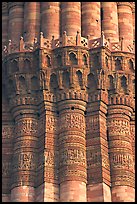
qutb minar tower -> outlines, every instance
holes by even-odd
[[[135,2],[2,2],[2,118],[2,202],[66,202],[70,201],[81,202],[135,202],[135,196],[135,91]]]

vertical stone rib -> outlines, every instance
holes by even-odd
[[[79,33],[81,33],[81,3],[79,2],[61,2],[61,19],[62,35],[64,31],[66,31],[67,35],[72,36],[76,36],[78,30]]]
[[[58,38],[59,38],[60,30],[60,2],[41,2],[41,30],[44,34],[44,37],[47,38],[51,39],[52,37],[53,35],[55,39]]]
[[[85,129],[85,119],[84,112],[86,103],[84,102],[70,100],[67,102],[66,100],[63,104],[63,102],[59,102],[58,106],[59,114],[59,120],[58,127],[59,139],[58,144],[59,142],[59,172],[60,194],[60,200],[61,202],[66,201],[66,202],[73,201],[81,201],[87,201],[86,198],[86,183],[87,179],[86,166],[86,152]],[[79,104],[79,109],[75,109],[75,104]],[[70,107],[74,106],[72,109]]]
[[[38,167],[37,192],[37,196],[36,201],[39,202],[58,202],[59,200],[59,191],[57,165],[58,165],[58,161],[57,140],[57,124],[56,106],[52,102],[44,101],[43,104],[45,107],[40,106],[41,114],[39,121],[39,126],[38,131],[39,129],[38,135],[39,133],[39,139],[38,144],[39,142],[39,146],[38,153],[39,151],[38,163]]]
[[[119,32],[119,36],[120,40],[122,37],[124,40],[124,51],[126,51],[128,46],[130,45],[132,48],[133,44],[133,29],[132,12],[132,7],[130,3],[131,2],[118,2],[118,18]]]
[[[15,129],[14,146],[14,150],[12,168],[13,172],[12,176],[11,197],[11,201],[14,202],[35,202],[35,197],[36,171],[37,141],[37,118],[35,114],[36,110],[34,107],[30,107],[29,112],[25,107],[21,107],[23,108],[23,114],[20,114],[21,109],[20,111],[19,109],[14,112],[15,122]]]
[[[87,108],[86,125],[86,130],[87,138],[86,136],[87,150],[87,173],[88,177],[87,194],[87,201],[90,202],[100,202],[111,201],[110,180],[110,168],[108,150],[108,144],[106,135],[107,133],[107,129],[106,118],[107,108],[106,104],[102,102],[100,103],[99,104],[96,100],[95,102],[89,103]]]
[[[118,42],[119,40],[118,22],[117,5],[117,3],[115,2],[101,2],[102,14],[102,31],[104,31],[105,37],[110,39],[110,42]]]
[[[108,128],[109,150],[110,158],[111,174],[112,196],[112,202],[123,202],[125,201],[130,202],[134,202],[134,174],[133,155],[131,142],[130,127],[130,120],[132,109],[123,105],[110,105],[108,108],[108,115],[107,122]]]
[[[39,40],[38,37],[39,39],[40,29],[40,2],[25,2],[24,9],[24,41],[31,43],[33,43],[35,37],[36,38]]]
[[[7,43],[8,39],[8,7],[7,2],[2,2],[2,45],[8,44]]]
[[[9,12],[9,16],[8,33],[8,37],[13,43],[18,44],[19,44],[20,37],[23,35],[23,30],[24,14],[24,2],[9,2],[8,5]]]
[[[100,10],[100,2],[81,2],[82,16],[81,14],[82,19],[82,23],[81,21],[82,27],[82,35],[83,37],[87,37],[89,34],[89,38],[92,39],[100,38],[101,36],[101,27]]]

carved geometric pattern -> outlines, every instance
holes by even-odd
[[[67,113],[69,114],[62,115],[60,119],[60,120],[59,124],[60,122],[59,131],[61,131],[67,129],[72,129],[74,128],[80,130],[85,131],[85,123],[84,116],[80,115],[76,115],[75,113],[69,113],[71,114]]]
[[[130,133],[129,125],[129,121],[114,119],[112,120],[107,122],[107,123],[111,136],[114,135],[124,135],[122,134],[126,135],[129,135]]]

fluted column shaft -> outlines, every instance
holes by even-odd
[[[2,2],[2,43],[3,45],[7,44],[8,38],[8,7],[7,2]]]
[[[40,29],[40,2],[25,2],[24,9],[24,41],[31,43],[33,43],[35,36],[38,40],[39,37]]]
[[[53,35],[55,39],[58,38],[59,38],[60,32],[60,3],[58,2],[41,2],[41,30],[44,34],[44,37],[47,38],[51,39],[52,37]]]
[[[110,160],[111,174],[112,196],[112,202],[125,202],[123,201],[133,202],[134,200],[134,172],[133,157],[131,141],[130,128],[130,118],[132,110],[131,108],[123,105],[113,105],[115,104],[108,106],[108,116],[107,120],[108,130],[109,150]]]
[[[92,39],[100,38],[101,36],[101,27],[100,10],[100,2],[81,2],[82,9],[81,7],[82,12],[81,16],[82,20],[81,25],[82,23],[82,35],[83,37],[87,37],[89,34],[89,38]]]
[[[59,117],[58,129],[59,139],[58,143],[59,145],[59,172],[60,194],[60,200],[61,202],[66,201],[66,202],[71,201],[87,201],[86,198],[86,182],[87,178],[86,167],[86,152],[85,129],[85,118],[84,113],[86,102],[69,100],[67,101],[58,103]],[[79,104],[79,108],[77,109],[74,104]]]
[[[117,3],[115,2],[101,2],[102,14],[102,31],[104,31],[105,37],[110,39],[110,42],[118,42],[119,40],[118,22],[117,5]]]
[[[81,32],[81,3],[79,2],[61,2],[61,25],[62,35],[65,30],[67,34],[67,35],[71,36],[75,36],[77,34],[77,30],[80,34]]]
[[[9,28],[8,33],[8,37],[13,43],[18,44],[19,44],[20,37],[23,35],[23,30],[24,14],[24,2],[10,2],[8,3],[9,15],[9,19],[8,30]]]
[[[127,47],[130,45],[132,48],[133,44],[133,29],[132,12],[132,8],[130,2],[118,2],[118,17],[119,33],[119,37],[120,39],[123,38],[124,44],[124,51],[127,51]]]

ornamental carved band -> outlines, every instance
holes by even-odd
[[[13,167],[12,165],[13,171],[23,170],[28,171],[32,170],[30,171],[35,171],[36,169],[36,162],[35,153],[27,152],[29,153],[21,153],[16,155],[16,154],[14,155],[13,160]]]
[[[72,130],[74,128],[76,130],[80,131],[85,132],[85,119],[83,115],[75,113],[70,113],[66,114],[62,114],[60,119],[58,120],[60,120],[59,124],[60,122],[59,130],[60,132],[66,130]]]
[[[60,166],[74,164],[82,165],[82,166],[86,167],[86,161],[85,148],[84,150],[80,149],[68,149],[66,150],[65,150],[61,152],[60,153],[59,160],[59,164]]]
[[[130,128],[129,121],[123,120],[113,119],[115,120],[108,121],[107,123],[111,136],[116,135],[130,135]]]

